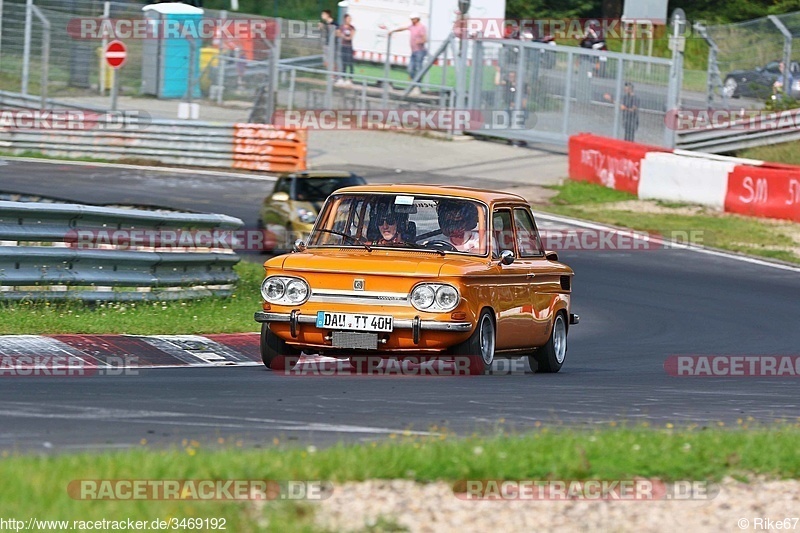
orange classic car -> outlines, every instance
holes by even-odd
[[[346,187],[335,192],[325,202],[307,242],[297,242],[293,253],[272,258],[264,263],[266,276],[262,284],[263,309],[254,315],[261,324],[261,355],[266,367],[274,370],[294,367],[303,352],[350,359],[354,366],[366,356],[387,357],[434,357],[466,362],[469,374],[484,374],[496,357],[527,357],[536,372],[559,372],[565,360],[569,327],[580,320],[571,310],[572,269],[558,261],[557,253],[544,251],[530,206],[522,197],[508,193],[462,187],[402,184]]]

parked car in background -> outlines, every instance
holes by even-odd
[[[340,188],[365,184],[364,178],[351,172],[318,170],[296,172],[279,177],[271,194],[265,198],[260,213],[259,226],[272,234],[276,243],[274,253],[288,252],[296,239],[306,239],[310,233],[322,205],[329,195]]]
[[[748,70],[736,70],[727,74],[723,83],[723,95],[727,98],[749,97],[761,99],[769,98],[773,94],[775,82],[783,77],[780,67],[781,61],[775,60],[764,66]],[[792,87],[785,93],[796,99],[800,99],[800,63],[792,61],[790,73],[793,78]]]
[[[369,185],[338,190],[327,201],[306,245],[298,245],[295,253],[274,257],[264,263],[266,275],[261,287],[263,309],[255,313],[255,320],[261,323],[261,355],[265,366],[275,371],[293,368],[302,352],[349,359],[354,367],[382,358],[428,357],[450,359],[470,374],[484,374],[496,357],[526,357],[537,372],[558,372],[566,360],[568,327],[579,322],[571,307],[573,269],[558,261],[557,253],[545,250],[528,202],[515,194],[454,186],[410,185]]]

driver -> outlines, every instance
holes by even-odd
[[[379,237],[371,242],[372,245],[385,246],[402,245],[404,241],[401,234],[400,229],[406,222],[407,215],[404,215],[391,211],[389,207],[384,205],[379,205],[375,215],[375,219],[376,227],[379,232]]]
[[[479,234],[474,230],[478,222],[478,209],[472,202],[453,200],[441,200],[437,208],[438,220],[442,233],[458,251],[467,252],[479,252],[481,241]]]

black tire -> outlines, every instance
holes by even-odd
[[[480,315],[475,329],[470,338],[454,347],[451,351],[452,355],[457,357],[467,357],[469,366],[469,375],[483,375],[491,367],[494,360],[496,341],[496,332],[494,320],[492,314],[489,310],[483,310]]]
[[[537,350],[529,356],[529,363],[532,368],[536,367],[536,373],[557,373],[561,368],[565,360],[567,349],[567,327],[566,316],[564,312],[559,312],[554,319],[553,326],[550,337],[545,345]]]
[[[301,351],[291,347],[284,342],[281,338],[272,333],[266,323],[262,323],[261,329],[260,346],[262,361],[266,368],[270,370],[292,370],[297,363],[301,354]]]

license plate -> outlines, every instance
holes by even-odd
[[[336,330],[364,331],[373,332],[393,332],[393,317],[389,315],[373,315],[349,313],[338,313],[318,311],[316,321],[316,327],[320,328]]]

